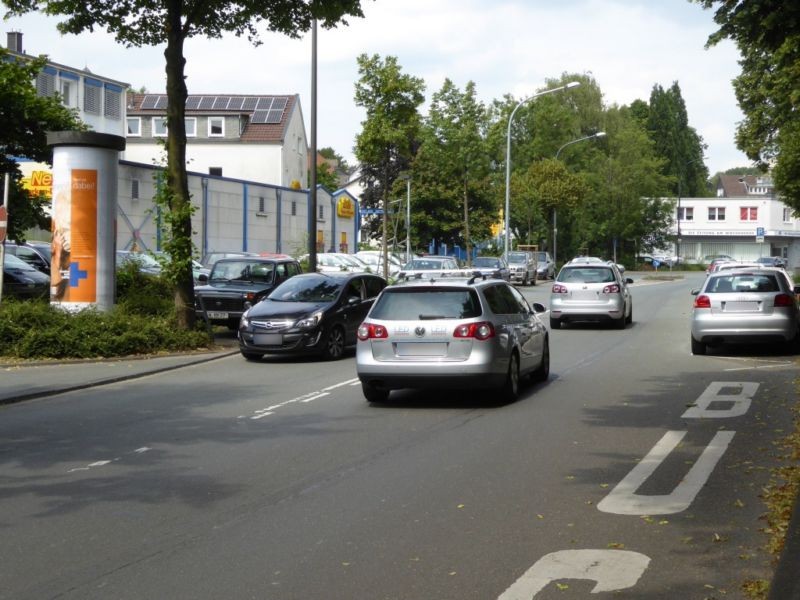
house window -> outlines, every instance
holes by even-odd
[[[139,180],[135,179],[131,179],[131,199],[139,199]]]
[[[678,221],[693,221],[693,217],[694,207],[679,207],[678,210]]]
[[[122,115],[121,105],[122,99],[122,88],[112,84],[105,84],[104,89],[104,115],[111,119],[120,119]]]
[[[318,208],[318,217],[320,220],[324,220],[324,205],[320,204]]]
[[[223,172],[223,168],[221,167],[209,167],[209,175],[218,176],[222,176]]]
[[[187,137],[196,137],[196,118],[192,117],[188,118],[185,118],[185,132]]]
[[[155,137],[163,137],[167,136],[167,122],[166,117],[152,117],[152,135]]]
[[[49,97],[54,95],[56,91],[56,85],[55,70],[50,67],[46,67],[36,75],[36,83],[37,95],[42,96]]]
[[[88,77],[84,79],[84,111],[88,113],[100,115],[102,111],[103,89],[100,81]]]
[[[66,81],[62,80],[60,83],[60,94],[62,98],[62,103],[66,106],[72,106],[72,96],[71,92],[72,86],[70,81]]]
[[[740,221],[758,221],[758,211],[757,207],[740,207]]]
[[[783,210],[783,222],[786,223],[790,223],[792,219],[792,211],[789,207],[784,207]]]
[[[224,137],[224,117],[209,117],[208,122],[208,137]]]
[[[258,198],[258,212],[260,213],[264,213],[265,211],[265,198],[262,196]]]
[[[127,135],[131,137],[141,137],[141,117],[127,117]]]
[[[293,200],[291,203],[291,214],[292,216],[296,216],[297,214],[296,205],[296,201]]]
[[[708,221],[725,221],[725,207],[708,207]]]

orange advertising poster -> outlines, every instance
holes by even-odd
[[[72,302],[81,302],[92,303],[97,301],[97,207],[98,197],[97,186],[98,174],[96,170],[82,169],[72,169],[71,174],[70,190],[71,194],[70,229],[71,238],[68,296],[65,300]]]

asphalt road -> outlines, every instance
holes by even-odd
[[[690,288],[703,278],[700,273],[683,280],[634,284],[634,323],[623,331],[598,326],[575,326],[551,332],[551,380],[525,388],[518,403],[499,405],[490,393],[395,392],[387,405],[369,406],[356,383],[353,354],[336,364],[280,357],[253,364],[235,356],[151,376],[0,408],[0,599],[80,598],[153,599],[450,599],[585,598],[666,599],[744,598],[739,586],[746,579],[771,577],[759,496],[779,453],[772,443],[789,432],[797,360],[777,349],[731,346],[697,358],[689,352]],[[548,285],[523,290],[528,299],[546,302]]]

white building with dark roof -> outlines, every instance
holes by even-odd
[[[185,118],[187,138],[186,153],[188,169],[197,172],[289,187],[307,188],[308,154],[304,123],[298,95],[189,95],[186,102]],[[167,139],[166,119],[167,96],[163,94],[148,94],[130,93],[127,98],[126,139],[125,160],[149,164],[164,162],[164,155],[160,140]]]

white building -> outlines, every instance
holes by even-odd
[[[187,98],[185,110],[187,168],[193,171],[287,187],[307,188],[308,154],[304,123],[298,95],[191,95]],[[165,159],[162,144],[167,135],[166,120],[167,96],[162,94],[144,94],[130,93],[127,100],[126,139],[125,160],[147,164],[165,164]]]
[[[725,254],[739,260],[752,260],[764,256],[778,256],[788,259],[789,268],[793,273],[800,269],[800,221],[793,213],[792,209],[775,196],[771,178],[763,176],[740,176],[722,175],[716,197],[702,198],[681,198],[677,209],[678,221],[673,227],[673,233],[681,240],[675,253],[688,262],[702,262],[706,255]]]

